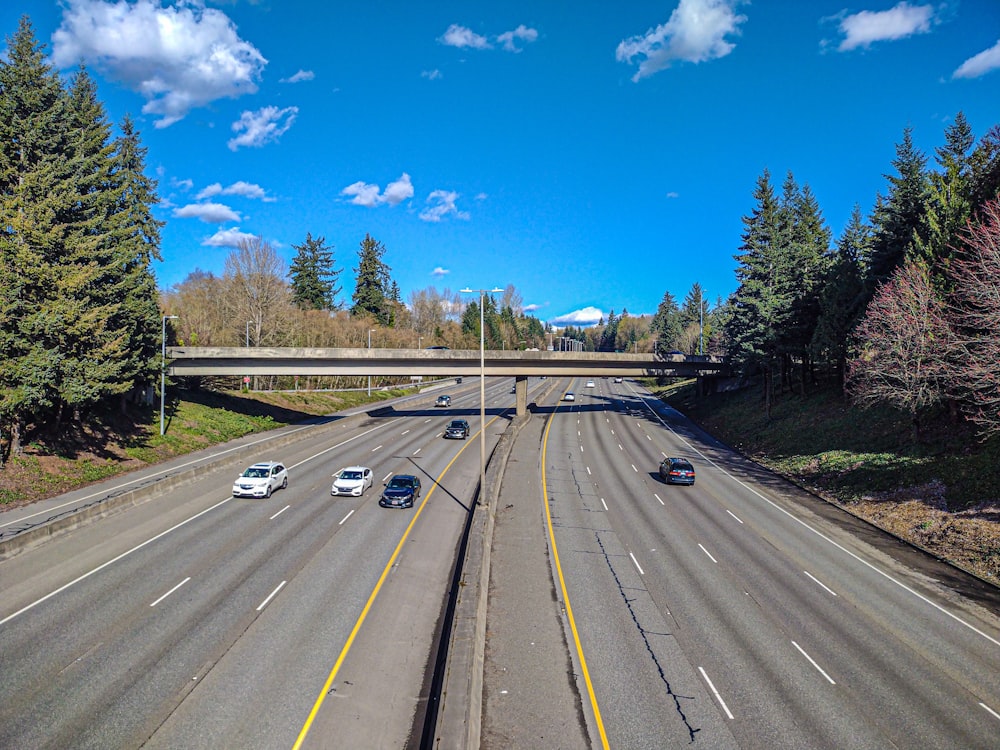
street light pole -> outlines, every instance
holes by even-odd
[[[368,329],[368,341],[369,357],[370,359],[371,341],[371,337],[372,329]],[[371,374],[368,377],[368,384],[367,393],[370,398],[371,394]],[[370,361],[369,366],[370,368]]]
[[[485,474],[485,372],[484,345],[484,296],[487,291],[494,293],[503,292],[501,288],[496,287],[491,290],[480,289],[476,290],[469,288],[461,289],[460,293],[479,293],[480,323],[480,480],[479,501],[481,505],[484,501],[486,485]]]
[[[161,393],[160,416],[160,434],[162,437],[165,433],[165,346],[166,322],[168,319],[173,320],[178,319],[178,315],[166,315],[162,316],[161,327]]]

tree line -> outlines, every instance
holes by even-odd
[[[778,391],[804,393],[825,378],[835,380],[859,407],[888,404],[909,414],[918,438],[921,417],[931,409],[946,407],[953,416],[967,415],[988,434],[1000,430],[1000,326],[1000,127],[994,126],[978,142],[961,111],[944,131],[944,144],[935,150],[934,165],[914,145],[910,127],[896,146],[885,194],[879,194],[867,220],[857,205],[840,237],[834,243],[813,193],[788,173],[779,192],[766,169],[755,184],[753,210],[743,218],[742,243],[736,256],[738,287],[719,312],[724,350],[745,377],[759,377],[767,411]]]

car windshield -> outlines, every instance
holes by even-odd
[[[397,477],[393,477],[387,486],[390,488],[409,488],[411,485],[411,480],[407,478]]]
[[[460,421],[455,421],[451,422],[450,427],[459,429],[464,428],[464,423]]]
[[[266,478],[268,475],[268,470],[264,468],[260,468],[250,467],[243,473],[243,477],[248,478]]]
[[[358,480],[362,478],[361,472],[357,471],[345,471],[341,473],[340,478],[346,480]]]

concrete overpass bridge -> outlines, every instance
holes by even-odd
[[[710,378],[729,375],[729,367],[722,357],[694,355],[656,355],[648,353],[620,353],[556,351],[486,350],[480,363],[480,350],[422,349],[214,347],[167,347],[167,373],[174,377],[197,376],[264,376],[269,375],[334,376],[461,377],[472,377],[480,375],[514,377],[516,381],[516,401],[519,415],[526,408],[528,376],[592,376]]]

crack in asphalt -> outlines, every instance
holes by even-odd
[[[595,538],[604,556],[610,572],[614,579],[623,600],[653,662],[670,698],[674,704],[676,712],[687,729],[690,741],[694,743],[696,734],[702,730],[692,726],[685,713],[681,704],[682,699],[694,700],[694,696],[682,695],[675,693],[662,665],[652,647],[645,628],[639,622],[638,617],[632,605],[633,599],[626,594],[625,587],[614,568],[610,555],[601,539],[599,532],[595,532]]]

